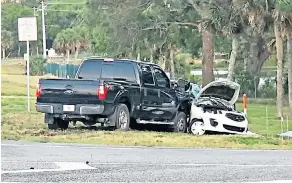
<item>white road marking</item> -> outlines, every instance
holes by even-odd
[[[90,162],[90,165],[123,165],[121,166],[128,165],[139,165],[146,166],[144,165],[157,166],[226,166],[231,167],[229,166],[236,167],[292,167],[292,164],[262,164],[264,165],[258,164],[228,164],[224,163],[220,164],[216,163],[160,163],[142,162],[144,164],[141,164],[141,162],[133,162],[134,163],[128,162]],[[82,168],[86,169],[91,166],[83,163],[67,162],[59,162],[39,161],[24,161],[27,163],[34,163],[51,164],[53,163],[60,167],[59,169],[64,169],[68,170],[73,167],[73,169],[77,169],[75,167],[78,169]],[[3,160],[0,162],[5,163],[18,163],[21,161],[9,160]],[[90,168],[94,169],[93,167]]]
[[[148,148],[157,149],[164,149],[183,150],[194,150],[198,151],[215,150],[233,151],[238,152],[236,151],[255,152],[268,152],[266,151],[275,152],[289,152],[292,150],[288,149],[270,149],[272,150],[266,149],[238,149],[218,148],[212,148],[214,149],[208,148],[199,148],[193,147],[195,148],[187,147],[157,147],[137,146],[130,146],[120,147],[99,145],[93,146],[95,145],[90,146],[82,145],[78,144],[62,145],[55,144],[57,145],[46,145],[41,143],[36,145],[30,144],[1,144],[1,146],[14,147],[41,147],[39,146],[46,148],[71,148],[90,149],[117,149],[121,150],[138,149],[144,148],[145,149],[150,149]]]
[[[20,170],[2,171],[1,170],[1,174],[8,174],[25,173],[31,173],[48,172],[57,172],[61,171],[78,170],[88,170],[97,169],[95,168],[90,166],[84,163],[78,162],[53,162],[60,168],[56,169],[38,169]]]
[[[292,180],[275,180],[271,181],[266,181],[252,182],[244,182],[247,183],[291,183],[292,181]]]
[[[192,163],[150,163],[144,162],[143,164],[139,163],[110,163],[106,162],[108,163],[91,163],[91,165],[143,165],[143,166],[147,165],[166,166],[226,166],[231,167],[229,166],[236,167],[292,167],[292,165],[290,164],[267,164],[263,165],[257,164],[228,164],[204,163],[190,164]]]

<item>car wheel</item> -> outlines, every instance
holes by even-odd
[[[125,131],[129,130],[130,122],[130,117],[128,107],[124,104],[119,104],[116,109],[116,129],[119,129]]]
[[[179,112],[175,118],[173,128],[173,132],[184,133],[186,132],[187,128],[187,118],[185,113],[183,112]]]
[[[204,135],[205,133],[204,123],[201,121],[193,120],[195,121],[192,121],[189,127],[189,133],[196,135]]]

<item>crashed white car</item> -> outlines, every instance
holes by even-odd
[[[202,135],[208,132],[215,132],[233,134],[246,134],[248,129],[248,121],[244,113],[236,111],[235,107],[235,103],[238,98],[240,89],[240,85],[236,83],[230,81],[224,80],[218,80],[210,83],[203,88],[201,90],[196,97],[193,102],[191,107],[190,122],[188,131],[192,134],[198,135]]]

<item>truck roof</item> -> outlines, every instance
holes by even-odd
[[[120,61],[133,62],[137,63],[141,63],[149,65],[151,65],[161,67],[157,64],[148,62],[140,61],[132,59],[122,58],[122,59],[109,58],[94,56],[90,57],[89,57],[83,60],[83,61],[87,61],[93,59],[105,60],[109,60],[111,59],[113,61],[115,60]]]

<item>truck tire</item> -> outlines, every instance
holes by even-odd
[[[124,131],[128,131],[130,126],[130,116],[128,108],[125,104],[118,104],[118,106],[116,108],[114,115],[115,115],[115,119],[116,125],[115,124],[116,129],[122,130]]]
[[[178,113],[174,120],[174,125],[172,125],[172,131],[174,132],[181,133],[185,133],[187,129],[187,118],[185,113],[183,112],[178,112]]]
[[[59,129],[64,130],[68,129],[69,123],[69,121],[60,119],[58,118],[54,118],[54,123],[52,124],[48,124],[48,129],[51,130],[55,130]]]

